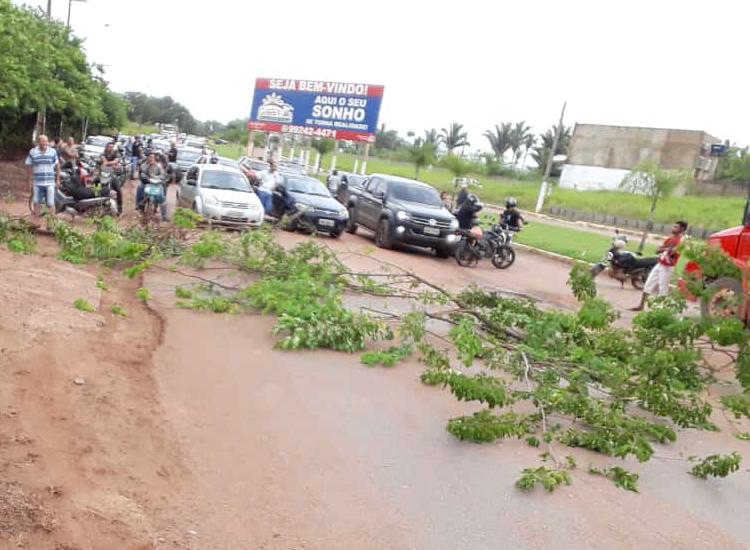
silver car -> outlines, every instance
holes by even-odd
[[[245,177],[238,169],[218,164],[196,164],[191,167],[180,183],[179,201],[205,218],[211,224],[249,226],[260,226],[264,218],[264,211],[260,201]]]

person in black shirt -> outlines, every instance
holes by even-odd
[[[465,202],[469,195],[468,188],[468,183],[464,182],[461,185],[461,189],[457,196],[456,202],[456,206],[459,207]]]
[[[131,147],[131,170],[130,179],[132,180],[136,178],[139,168],[140,159],[142,158],[143,154],[143,149],[140,137],[136,136],[134,141]]]
[[[510,198],[506,199],[506,209],[500,214],[500,224],[508,226],[509,229],[515,231],[519,231],[523,228],[524,222],[524,218],[518,210],[517,207],[517,200],[511,196]]]
[[[118,215],[121,215],[123,206],[120,174],[121,170],[120,157],[119,153],[113,143],[109,142],[106,146],[104,151],[100,158],[99,162],[100,170],[106,170],[114,172],[118,175],[110,179],[109,185],[111,189],[115,191],[117,205]]]
[[[168,154],[168,161],[171,163],[176,163],[177,161],[178,151],[176,145],[174,141],[172,141],[171,144]]]
[[[459,228],[465,230],[471,230],[476,224],[477,213],[483,209],[483,204],[481,203],[476,195],[467,193],[467,197],[461,204],[455,214],[456,217],[459,223]]]

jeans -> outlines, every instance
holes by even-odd
[[[273,210],[273,194],[266,190],[258,188],[256,191],[264,210],[265,214],[271,214]]]
[[[137,171],[138,171],[139,157],[135,156],[131,156],[131,168],[130,177],[131,179],[135,179]]]

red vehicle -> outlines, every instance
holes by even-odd
[[[705,280],[707,293],[701,298],[701,310],[704,317],[731,317],[735,316],[750,324],[750,299],[748,291],[748,263],[750,259],[750,197],[746,203],[743,218],[743,225],[723,230],[709,236],[708,241],[709,246],[719,247],[740,268],[742,275],[742,280],[732,277],[721,277],[714,280]],[[685,272],[694,276],[701,277],[701,267],[695,262],[690,262],[686,265]],[[687,284],[685,280],[680,280],[680,287],[685,293]]]

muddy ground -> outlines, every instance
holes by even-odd
[[[570,452],[580,463],[572,485],[551,494],[521,494],[512,487],[522,468],[538,464],[538,451],[519,441],[484,446],[458,442],[443,429],[448,418],[475,410],[440,390],[419,383],[420,365],[411,361],[392,369],[365,369],[356,355],[328,352],[283,352],[273,348],[273,319],[257,315],[223,316],[176,309],[173,289],[190,281],[167,271],[153,271],[135,282],[95,266],[76,267],[57,260],[54,244],[41,238],[37,255],[21,256],[0,250],[0,548],[71,550],[192,549],[198,550],[463,549],[748,549],[750,532],[744,513],[750,504],[750,480],[745,470],[725,480],[700,481],[687,476],[681,457],[739,450],[746,446],[729,433],[685,432],[674,445],[658,448],[658,458],[643,466],[628,460],[622,465],[641,474],[640,494],[628,493],[584,472],[588,466],[612,463],[589,453]],[[516,265],[503,273],[486,264],[470,270],[416,251],[375,251],[378,258],[401,265],[450,288],[461,288],[470,282],[528,293],[558,308],[575,306],[565,286],[568,266],[520,252]],[[328,242],[352,268],[371,268],[372,239],[366,233]],[[602,279],[601,293],[622,309],[638,301],[638,293]],[[82,297],[98,308],[95,314],[79,312],[71,304]],[[148,286],[154,298],[147,306],[134,297],[138,286]],[[127,319],[109,313],[112,303],[125,307]],[[281,234],[290,244],[310,237]],[[109,290],[96,288],[101,275]],[[0,209],[24,210],[17,203]]]

